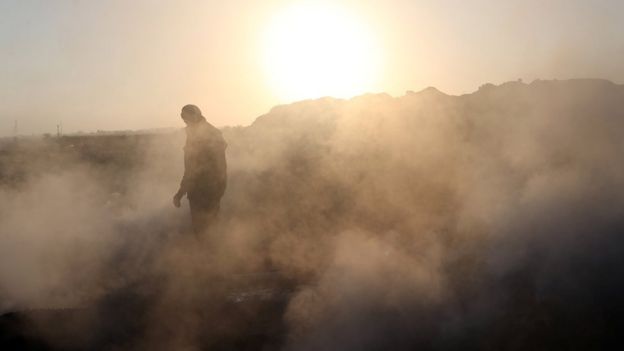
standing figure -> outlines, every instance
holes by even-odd
[[[185,171],[178,191],[173,198],[174,207],[180,207],[180,201],[185,194],[189,201],[193,231],[198,235],[202,234],[215,220],[219,210],[221,198],[225,191],[227,180],[227,175],[225,151],[227,145],[220,131],[206,121],[198,107],[194,105],[187,105],[182,108],[181,116],[187,127],[185,128],[187,137],[184,149],[184,161]]]

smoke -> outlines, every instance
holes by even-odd
[[[397,98],[386,95],[366,95],[349,100],[327,98],[276,107],[247,127],[225,128],[229,177],[219,222],[200,242],[189,236],[188,211],[173,209],[170,201],[182,171],[182,135],[66,140],[56,143],[60,149],[5,151],[2,165],[32,155],[3,180],[0,210],[0,292],[4,310],[44,307],[97,306],[79,330],[91,343],[124,349],[256,348],[297,350],[458,349],[602,347],[615,340],[621,323],[622,253],[623,171],[624,87],[602,80],[575,80],[485,85],[473,94],[451,97],[431,88]],[[48,150],[55,162],[38,154]]]

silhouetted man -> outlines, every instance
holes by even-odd
[[[184,161],[185,171],[178,192],[174,195],[173,202],[175,207],[180,207],[180,201],[186,193],[189,201],[193,231],[198,235],[204,232],[215,220],[219,210],[220,200],[225,191],[227,179],[225,151],[227,145],[218,129],[208,123],[197,106],[193,105],[187,105],[182,108],[181,117],[187,126],[186,131],[187,137],[184,149]]]

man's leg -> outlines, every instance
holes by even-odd
[[[214,204],[207,204],[197,203],[194,201],[190,201],[191,218],[192,226],[194,233],[198,236],[203,235],[214,223],[217,217],[219,210],[219,203]]]

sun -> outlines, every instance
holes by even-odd
[[[374,90],[379,75],[380,51],[370,30],[348,12],[336,6],[315,2],[292,5],[277,13],[267,28],[263,41],[264,58],[263,63],[269,84],[279,99],[290,101],[328,96],[345,98]]]

